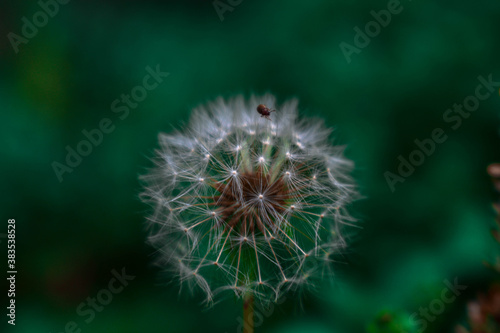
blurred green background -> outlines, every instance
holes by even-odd
[[[410,315],[440,298],[447,279],[469,287],[426,327],[425,332],[451,332],[457,323],[466,323],[466,304],[499,277],[484,266],[482,261],[494,261],[500,250],[490,235],[495,215],[490,203],[497,198],[485,169],[488,164],[500,160],[498,129],[500,124],[498,88],[455,130],[442,119],[445,111],[474,93],[480,75],[500,82],[499,1],[402,1],[401,10],[348,64],[339,45],[344,42],[354,45],[355,29],[373,20],[371,12],[388,8],[388,1],[302,1],[222,0],[230,9],[221,14],[211,1],[71,1],[60,6],[35,35],[14,47],[8,36],[12,32],[22,37],[23,16],[33,23],[33,16],[42,9],[37,2],[7,0],[0,3],[0,129],[2,162],[0,166],[2,231],[5,235],[7,218],[17,219],[17,260],[16,327],[9,326],[4,313],[0,332],[63,332],[71,320],[84,332],[239,332],[241,304],[229,298],[209,310],[200,305],[201,297],[178,292],[178,285],[152,265],[153,249],[147,246],[144,218],[149,209],[139,201],[138,175],[151,165],[148,159],[157,145],[157,133],[181,127],[189,118],[191,108],[219,96],[272,92],[281,102],[291,97],[299,97],[301,115],[321,117],[334,129],[335,142],[347,144],[346,155],[356,162],[355,177],[365,198],[351,208],[363,228],[351,232],[349,251],[337,265],[334,283],[317,286],[317,293],[305,293],[300,301],[294,296],[264,314],[255,332],[413,332]],[[396,173],[399,155],[406,157],[416,148],[413,140],[429,138],[433,129],[442,128],[449,138],[392,193],[383,175],[387,171]],[[85,137],[82,131],[96,129],[103,118],[111,119],[114,128],[60,183],[53,169],[53,162],[65,163],[67,145],[74,149]],[[125,118],[112,111],[111,103],[142,83],[147,66],[171,73]],[[123,267],[134,279],[88,322],[76,310],[89,297],[95,297]],[[389,331],[378,318],[385,313],[398,322]],[[6,238],[1,239],[1,252],[6,255]]]

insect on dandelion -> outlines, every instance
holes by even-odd
[[[261,116],[262,117],[267,118],[265,119],[271,120],[270,115],[273,112],[275,112],[275,110],[271,110],[271,109],[262,104],[259,104],[256,109],[257,109],[257,111]]]
[[[265,121],[255,112],[257,105],[275,105],[274,97],[267,95],[260,97],[252,97],[246,102],[241,96],[227,101],[222,98],[194,110],[187,128],[176,133],[159,135],[160,146],[154,159],[155,167],[141,177],[144,184],[142,199],[154,208],[148,219],[150,230],[149,242],[158,250],[158,263],[178,277],[179,281],[193,289],[201,290],[209,303],[224,293],[231,293],[248,301],[254,299],[263,303],[274,302],[285,293],[307,286],[314,286],[316,279],[330,274],[333,257],[345,248],[344,227],[355,223],[346,208],[356,196],[355,186],[349,174],[354,164],[343,156],[343,147],[329,144],[330,131],[318,120],[299,120],[296,99],[279,106],[280,114],[273,122]]]

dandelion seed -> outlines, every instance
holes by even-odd
[[[328,139],[329,131],[318,122],[298,121],[297,101],[289,101],[279,107],[280,113],[272,123],[263,123],[255,109],[258,104],[276,105],[274,97],[268,95],[260,97],[253,97],[247,102],[240,97],[227,101],[219,99],[207,108],[201,107],[193,112],[188,128],[183,132],[171,135],[161,135],[154,168],[141,178],[144,184],[142,199],[153,207],[153,213],[148,219],[151,229],[149,241],[159,252],[158,263],[178,276],[180,282],[203,292],[208,303],[228,291],[241,298],[251,295],[263,303],[275,302],[284,292],[305,286],[314,286],[314,279],[322,278],[322,272],[331,272],[332,256],[342,252],[346,245],[344,231],[355,221],[348,213],[346,208],[357,196],[354,184],[349,175],[353,163],[342,156],[342,147],[331,146]]]

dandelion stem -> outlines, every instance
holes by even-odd
[[[253,333],[254,331],[254,297],[252,293],[248,293],[245,297],[244,299],[243,310],[243,318],[244,322],[243,327],[243,333]]]

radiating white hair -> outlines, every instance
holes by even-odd
[[[230,289],[239,297],[250,293],[263,302],[275,302],[284,292],[304,286],[314,286],[314,279],[329,273],[333,255],[342,251],[346,245],[342,226],[355,223],[345,208],[357,195],[356,188],[349,174],[354,164],[343,156],[343,147],[331,145],[329,139],[330,131],[318,120],[298,120],[297,100],[287,101],[273,113],[271,121],[259,116],[255,108],[260,104],[275,108],[275,98],[269,94],[246,100],[240,96],[226,101],[222,98],[194,110],[187,128],[181,132],[159,135],[160,148],[154,160],[155,167],[141,177],[144,184],[142,199],[154,208],[148,219],[151,231],[149,241],[159,252],[158,263],[178,276],[179,280],[191,288],[200,287],[210,304],[216,296]]]

